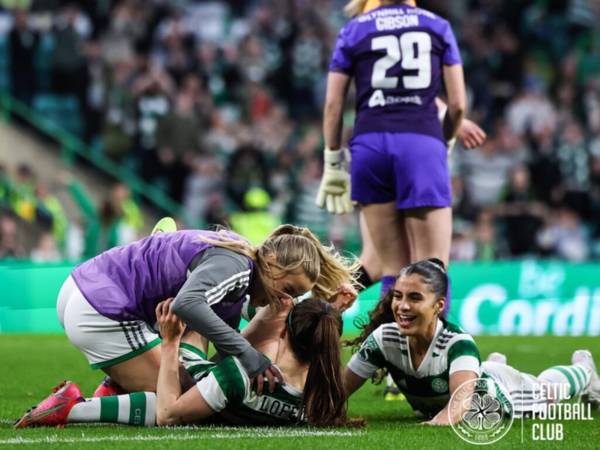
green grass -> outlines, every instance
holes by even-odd
[[[163,448],[194,449],[201,447],[213,449],[229,448],[294,449],[330,448],[335,449],[416,449],[421,448],[434,449],[475,448],[460,440],[450,428],[432,428],[421,425],[411,412],[406,402],[383,402],[381,386],[366,385],[350,399],[350,415],[367,418],[368,426],[363,430],[276,429],[261,430],[254,428],[219,428],[147,429],[122,426],[70,426],[64,429],[46,429],[14,430],[9,423],[47,395],[55,384],[66,378],[77,381],[85,393],[91,393],[103,376],[100,372],[90,370],[83,356],[61,336],[0,335],[0,420],[0,449],[33,446],[56,448],[117,449],[142,447],[146,450]],[[569,363],[572,351],[579,348],[590,348],[600,355],[600,338],[546,337],[482,337],[477,340],[483,356],[494,350],[508,354],[510,364],[521,370],[536,374],[552,365]],[[532,442],[532,421],[515,421],[511,430],[494,448],[578,448],[600,448],[600,412],[596,411],[592,422],[563,422],[564,438],[562,442]]]

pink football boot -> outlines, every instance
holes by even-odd
[[[53,389],[53,393],[39,404],[24,414],[15,424],[15,428],[20,428],[40,426],[64,426],[67,422],[67,418],[70,411],[74,405],[84,401],[80,388],[75,384],[70,381],[64,381]]]
[[[93,398],[113,396],[120,395],[128,393],[123,389],[109,377],[107,375],[93,393]]]

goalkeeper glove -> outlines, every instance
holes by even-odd
[[[331,214],[342,214],[352,212],[353,208],[352,202],[350,198],[350,175],[348,172],[348,167],[350,160],[350,155],[347,149],[333,150],[325,148],[324,153],[324,170],[316,200],[316,204],[321,208],[326,208]]]

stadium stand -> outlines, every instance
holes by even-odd
[[[321,236],[355,253],[360,246],[355,216],[331,217],[313,205],[321,169],[320,110],[329,55],[338,30],[344,22],[341,0],[300,1],[161,1],[55,2],[37,1],[4,2],[0,17],[0,91],[25,104],[57,129],[84,142],[77,152],[96,166],[116,168],[116,175],[128,184],[132,173],[184,207],[180,217],[187,226],[228,222],[229,214],[244,211],[243,195],[253,188],[263,189],[271,199],[268,210],[279,221],[308,225]],[[575,261],[600,258],[600,32],[596,24],[600,14],[594,2],[583,0],[513,0],[509,9],[499,0],[429,0],[419,3],[449,18],[460,40],[470,97],[470,116],[488,131],[489,139],[483,148],[468,152],[458,148],[451,155],[455,204],[455,232],[452,256],[455,260],[489,260],[539,255]],[[33,68],[34,77],[23,76],[28,66]],[[346,124],[351,123],[353,112],[348,110]]]

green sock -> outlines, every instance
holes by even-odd
[[[149,392],[138,392],[130,394],[87,399],[84,402],[76,404],[69,413],[68,422],[91,422],[118,423],[139,426],[154,426],[156,422],[156,394]]]
[[[541,380],[551,383],[567,384],[569,387],[569,394],[570,398],[576,397],[582,395],[589,385],[591,378],[591,374],[587,368],[579,363],[575,365],[555,366],[548,369],[541,373],[538,378]]]

